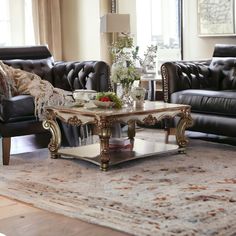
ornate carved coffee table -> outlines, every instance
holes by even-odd
[[[185,129],[192,124],[192,119],[190,113],[190,106],[187,105],[171,104],[160,102],[150,102],[146,101],[143,108],[128,107],[120,109],[85,108],[67,107],[46,107],[46,119],[43,123],[44,128],[50,130],[52,137],[48,146],[52,158],[57,158],[61,156],[70,156],[85,160],[99,165],[101,170],[106,171],[109,166],[130,160],[149,156],[153,156],[158,153],[162,153],[179,150],[178,151],[183,153],[188,142],[185,136]],[[171,144],[165,144],[136,139],[135,136],[135,123],[138,122],[150,125],[152,125],[165,118],[173,118],[177,116],[181,117],[176,127],[176,137],[177,145]],[[100,142],[84,146],[69,148],[60,148],[61,142],[61,132],[56,120],[56,117],[69,124],[79,126],[77,125],[93,124],[97,129]],[[113,124],[118,122],[128,124],[128,136],[131,141],[131,149],[128,151],[113,151],[109,150],[109,139],[111,136],[111,128]]]

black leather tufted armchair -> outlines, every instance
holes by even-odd
[[[26,71],[34,73],[38,75],[43,79],[51,82],[53,86],[66,90],[71,91],[75,89],[92,89],[98,91],[107,91],[111,89],[109,78],[110,70],[108,65],[102,61],[86,61],[80,62],[76,61],[72,62],[55,62],[50,52],[46,46],[34,46],[30,47],[12,47],[0,48],[0,60],[13,67],[22,69]],[[11,137],[25,135],[41,133],[46,133],[41,124],[34,115],[34,99],[29,95],[19,95],[8,99],[4,98],[1,98],[0,103],[0,134],[2,138],[2,148],[3,164],[8,166],[10,158]],[[66,136],[70,138],[70,131],[75,135],[75,130],[68,129]]]

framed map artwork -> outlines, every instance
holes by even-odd
[[[234,17],[235,11],[234,12],[235,6],[235,0],[198,0],[198,32],[199,36],[206,36],[210,37],[215,36],[227,36],[234,35],[236,34],[235,29],[235,15]]]

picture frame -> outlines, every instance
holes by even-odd
[[[235,0],[198,0],[197,2],[198,16],[198,33],[199,37],[204,37],[231,36],[236,35],[235,26]]]

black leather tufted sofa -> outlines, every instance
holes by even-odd
[[[0,48],[0,60],[9,65],[18,68],[34,73],[40,76],[42,79],[50,81],[54,86],[65,90],[72,91],[75,89],[92,89],[98,91],[106,91],[110,90],[109,74],[110,74],[109,66],[103,61],[62,62],[55,62],[50,52],[46,46],[34,46],[30,47],[12,47]],[[49,132],[44,130],[41,124],[34,115],[34,99],[29,95],[20,95],[7,99],[1,98],[0,103],[0,134],[2,138],[3,165],[8,165],[10,156],[11,137],[32,134]],[[65,130],[67,138],[72,139],[76,132],[71,127]]]
[[[191,105],[192,116],[194,120],[193,126],[188,130],[231,137],[236,137],[236,56],[236,45],[229,45],[219,44],[215,46],[213,56],[211,60],[195,61],[187,61],[167,62],[162,65],[161,72],[163,81],[164,101],[172,103],[187,104]]]

